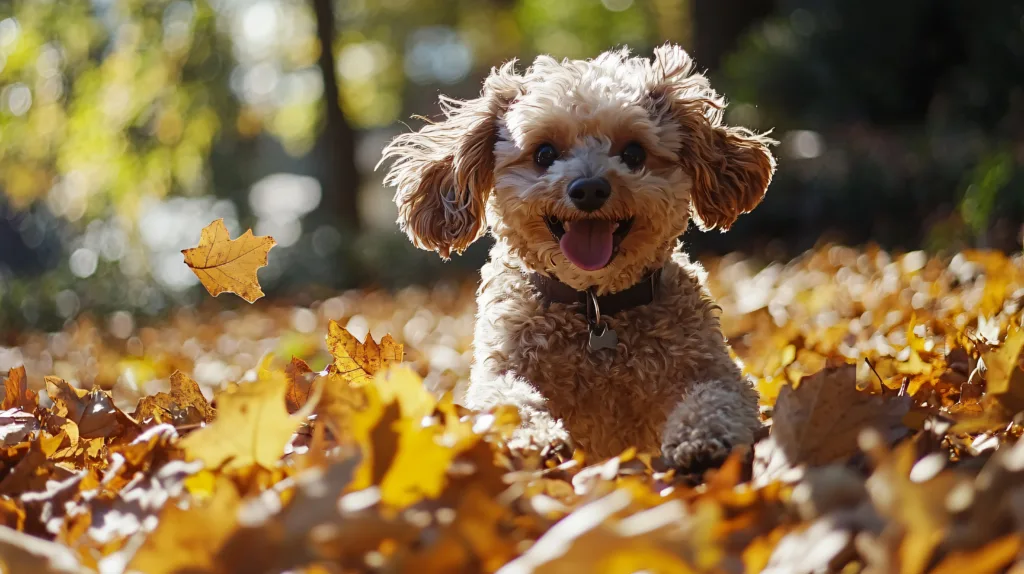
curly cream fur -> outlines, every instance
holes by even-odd
[[[657,49],[653,60],[630,57],[625,49],[606,53],[593,60],[559,61],[542,55],[520,76],[510,64],[492,71],[478,99],[462,103],[444,99],[445,121],[399,137],[383,151],[385,158],[395,158],[386,181],[396,187],[399,222],[416,245],[446,255],[466,247],[488,228],[497,239],[479,291],[474,368],[464,403],[477,408],[513,403],[525,421],[517,443],[570,441],[597,456],[612,456],[630,446],[663,452],[679,466],[721,459],[733,446],[750,443],[759,424],[755,393],[729,355],[710,296],[703,287],[703,271],[680,250],[677,240],[693,217],[703,229],[726,228],[761,201],[775,167],[768,140],[747,130],[721,125],[724,103],[679,47],[667,46]],[[664,268],[655,302],[607,317],[619,340],[616,352],[587,350],[587,321],[575,310],[559,304],[544,305],[526,278],[534,272],[552,276],[576,289],[612,293],[630,287],[655,268]],[[635,221],[612,260],[600,270],[586,271],[570,263],[544,221],[550,216],[568,222],[586,217]],[[603,177],[611,183],[612,196],[597,212],[587,214],[577,211],[565,193],[569,183],[580,177]],[[633,172],[617,156],[631,141],[640,144],[648,155],[643,167]],[[532,160],[536,149],[547,142],[561,154],[550,168],[540,168]]]

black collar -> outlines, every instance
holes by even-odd
[[[545,305],[559,303],[571,305],[576,304],[591,324],[600,316],[606,316],[652,303],[657,295],[662,270],[659,268],[646,276],[633,286],[615,293],[598,296],[592,295],[593,290],[579,291],[551,277],[535,273],[529,274],[529,281],[537,291]]]

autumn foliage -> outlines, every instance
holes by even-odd
[[[472,286],[346,294],[307,308],[262,302],[242,312],[180,313],[123,341],[108,335],[84,318],[57,335],[26,334],[18,346],[24,363],[5,376],[0,428],[0,563],[10,572],[606,572],[996,572],[1019,568],[1024,524],[1023,330],[1024,258],[972,251],[946,258],[826,246],[790,262],[759,268],[745,259],[709,260],[710,287],[722,306],[722,326],[761,394],[766,430],[751,452],[737,451],[721,469],[699,476],[676,476],[652,453],[629,451],[607,461],[549,451],[511,452],[504,443],[518,421],[515,411],[469,412],[452,403],[450,389],[465,383],[473,311]],[[346,328],[379,334],[357,338]]]

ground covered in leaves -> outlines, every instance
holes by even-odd
[[[8,371],[0,416],[0,560],[5,572],[606,572],[995,572],[1024,569],[1021,552],[1024,529],[1024,392],[1022,305],[1024,301],[1024,259],[982,251],[941,258],[824,246],[787,264],[763,266],[735,257],[707,262],[726,334],[761,393],[766,432],[752,452],[738,452],[720,469],[701,477],[675,476],[651,453],[626,452],[610,461],[535,452],[510,452],[503,443],[516,423],[515,412],[466,413],[445,394],[467,379],[473,321],[472,284],[408,289],[395,294],[355,291],[305,307],[262,301],[240,311],[220,311],[220,299],[201,310],[182,310],[156,326],[140,326],[127,314],[80,319],[59,333],[23,334],[0,350],[0,374]]]

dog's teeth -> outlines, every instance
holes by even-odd
[[[570,223],[569,221],[565,221],[562,223],[564,231],[568,232],[570,228]]]
[[[617,230],[620,226],[620,223],[616,222],[617,223],[614,223],[612,230],[613,232]]]

